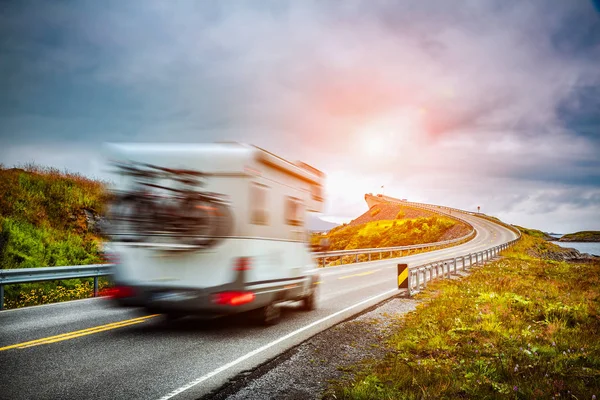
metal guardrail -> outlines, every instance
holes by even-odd
[[[503,222],[498,219],[494,218],[482,213],[469,211],[445,206],[439,206],[431,204],[405,201],[387,196],[381,197],[386,201],[409,206],[423,209],[431,211],[437,211],[444,210],[453,211],[481,218],[505,227],[511,230],[517,234],[518,238],[522,237],[519,229],[512,225]],[[460,220],[468,224],[468,222],[457,216],[449,214],[449,216]]]
[[[433,262],[409,268],[408,275],[408,292],[409,296],[420,291],[421,289],[426,287],[427,283],[437,278],[450,278],[452,274],[456,275],[459,269],[466,271],[473,266],[480,265],[488,261],[493,257],[498,255],[500,251],[507,249],[519,241],[521,236],[519,231],[519,237],[509,242],[481,251],[461,256]]]
[[[93,264],[95,265],[75,266],[45,267],[39,268],[5,269],[0,269],[0,310],[3,310],[4,298],[4,285],[12,284],[27,283],[56,280],[62,280],[78,278],[94,278],[94,297],[98,296],[98,278],[102,276],[109,276],[112,272],[113,264]]]
[[[321,265],[324,267],[327,258],[340,258],[342,261],[342,257],[354,255],[356,256],[356,262],[358,262],[358,255],[368,255],[371,262],[371,254],[379,254],[379,258],[381,259],[383,253],[390,253],[390,257],[395,252],[400,252],[400,258],[404,251],[408,252],[419,249],[431,249],[461,242],[472,238],[475,234],[474,228],[470,233],[459,238],[444,241],[414,245],[363,249],[341,250],[325,252],[317,252],[313,253],[313,257],[318,260],[321,260]]]

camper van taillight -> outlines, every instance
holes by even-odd
[[[213,302],[217,304],[225,305],[229,305],[236,306],[246,304],[252,302],[255,298],[255,294],[251,292],[221,292],[213,295]]]
[[[129,286],[114,286],[116,287],[109,289],[111,290],[106,291],[106,295],[113,298],[118,299],[132,297],[134,297],[136,293],[134,288]]]
[[[234,271],[246,271],[251,269],[251,258],[249,257],[241,257],[236,260]]]

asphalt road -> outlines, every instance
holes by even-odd
[[[396,264],[400,262],[416,265],[482,250],[514,239],[516,235],[506,228],[473,216],[460,214],[477,229],[477,236],[470,242],[451,248],[399,258],[322,269],[318,309],[312,312],[301,311],[294,303],[284,306],[281,324],[271,327],[259,327],[244,318],[233,317],[210,320],[188,318],[169,324],[160,316],[149,316],[135,311],[114,308],[104,299],[90,299],[0,312],[0,399],[63,399],[78,398],[113,399],[175,399],[198,398],[221,386],[234,376],[257,366],[323,330],[397,293]]]

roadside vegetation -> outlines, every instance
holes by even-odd
[[[91,264],[103,262],[100,249],[101,241],[95,226],[97,216],[102,213],[106,199],[103,182],[86,178],[80,175],[29,164],[20,168],[5,168],[0,165],[0,268],[5,269]],[[66,281],[5,286],[5,308],[11,308],[88,297],[92,291],[89,280],[74,279]]]
[[[416,296],[421,302],[415,311],[395,321],[396,327],[386,343],[387,355],[383,360],[362,366],[351,379],[331,384],[328,397],[340,399],[398,399],[515,398],[532,399],[545,398],[594,399],[600,395],[600,286],[600,262],[596,259],[577,262],[553,261],[548,257],[557,258],[551,252],[563,252],[561,248],[538,237],[524,233],[520,242],[503,253],[504,258],[472,271],[470,275],[458,280],[442,280],[431,283],[428,288]]]
[[[344,250],[364,248],[373,248],[399,246],[434,242],[445,240],[445,234],[452,228],[457,225],[457,221],[443,216],[432,216],[409,219],[403,219],[374,221],[355,226],[349,225],[336,227],[327,234],[331,250]],[[468,234],[468,227],[463,234]]]
[[[556,241],[557,239],[539,230],[527,228],[519,226],[516,227],[522,232],[534,237],[542,239],[549,241]]]

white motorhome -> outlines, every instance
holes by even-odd
[[[109,211],[109,225],[110,247],[116,260],[113,279],[115,284],[114,297],[118,305],[143,307],[151,311],[174,317],[190,314],[227,314],[253,310],[267,324],[276,323],[279,317],[278,302],[300,299],[305,310],[315,309],[318,275],[308,242],[305,212],[323,212],[323,173],[303,163],[292,163],[255,146],[237,143],[217,143],[212,144],[112,144],[106,146],[109,167],[114,171],[112,192],[114,199]]]

